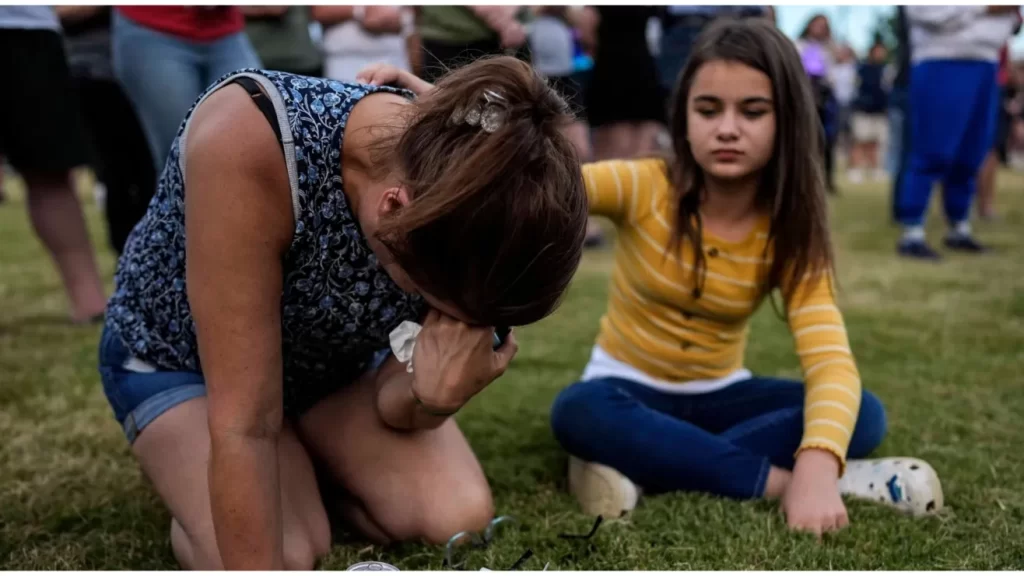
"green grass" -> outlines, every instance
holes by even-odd
[[[535,552],[524,569],[640,569],[1024,569],[1024,308],[1024,176],[1004,173],[998,182],[1002,221],[977,225],[980,237],[998,250],[982,257],[951,256],[940,265],[909,262],[893,257],[896,230],[888,223],[888,195],[882,185],[847,186],[831,204],[842,286],[841,301],[865,386],[883,398],[890,415],[890,434],[879,455],[915,455],[931,461],[942,478],[948,509],[942,516],[912,520],[870,503],[850,502],[851,527],[821,543],[788,531],[774,504],[739,503],[698,495],[669,495],[645,499],[629,520],[606,522],[589,542],[558,540],[559,532],[586,533],[593,521],[579,513],[565,489],[565,458],[548,430],[547,411],[558,389],[574,380],[586,360],[604,304],[610,253],[589,254],[566,303],[553,318],[520,332],[521,352],[509,373],[474,401],[458,418],[491,481],[499,514],[512,514],[521,521],[487,549],[470,554],[467,568],[508,568],[527,547]],[[95,366],[98,328],[65,325],[66,305],[55,271],[30,229],[20,193],[0,207],[0,569],[174,569],[167,536],[169,517],[135,464],[104,399]],[[747,365],[762,374],[798,376],[799,369],[785,325],[765,306],[753,322]],[[406,570],[441,568],[443,549],[414,545],[375,548],[346,535],[335,547],[323,567],[339,570],[358,560],[381,559]],[[105,249],[101,217],[90,203],[87,210],[96,245]],[[104,250],[102,272],[112,275],[113,259]],[[942,225],[936,211],[930,235],[937,239]]]

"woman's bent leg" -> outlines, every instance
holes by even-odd
[[[441,544],[462,530],[483,530],[495,515],[490,489],[480,465],[454,420],[450,420],[435,430],[399,431],[386,426],[376,412],[376,391],[371,372],[319,402],[300,418],[298,429],[303,442],[318,461],[323,463],[349,499],[342,509],[354,526],[372,539],[395,541],[418,540]]]
[[[175,556],[183,568],[213,570],[223,568],[214,531],[208,483],[210,440],[207,422],[207,401],[204,396],[177,405],[165,412],[147,426],[134,443],[133,450],[143,469],[172,514],[171,539]],[[291,428],[285,427],[279,441],[280,483],[282,494],[284,537],[284,566],[289,569],[311,570],[317,559],[329,552],[330,528],[319,493],[313,468],[308,455]]]

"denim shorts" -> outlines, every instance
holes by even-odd
[[[99,369],[105,394],[117,420],[121,425],[130,444],[134,442],[143,429],[163,414],[178,405],[206,395],[205,377],[199,372],[165,370],[150,365],[135,357],[124,344],[118,332],[108,326],[103,329],[99,350]],[[311,386],[307,389],[288,395],[292,400],[291,406],[286,401],[285,412],[287,417],[294,419],[346,383],[340,381],[332,386]],[[373,370],[380,366],[392,352],[388,348],[374,353],[367,366],[367,370]]]
[[[129,443],[133,443],[143,429],[168,410],[189,400],[206,395],[205,379],[201,373],[186,371],[166,371],[149,365],[134,357],[123,343],[119,333],[108,326],[104,328],[99,347],[99,369],[105,394],[117,420],[122,426]]]

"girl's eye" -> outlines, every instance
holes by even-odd
[[[746,110],[742,113],[748,118],[753,119],[759,118],[763,116],[769,112],[767,110],[759,109],[753,110]]]
[[[706,118],[709,118],[713,116],[717,113],[717,110],[710,108],[698,108],[697,111],[698,114]]]

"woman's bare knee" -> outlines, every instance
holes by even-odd
[[[307,535],[315,561],[327,555],[330,551],[332,539],[330,524],[326,511],[321,508],[318,513],[306,519],[307,529]]]
[[[318,554],[316,547],[310,535],[298,530],[297,532],[286,532],[284,536],[283,549],[283,565],[285,570],[298,571],[309,571],[313,569],[320,558],[325,555],[326,551]]]
[[[494,517],[495,511],[491,491],[485,481],[481,483],[466,484],[451,492],[446,497],[434,498],[424,504],[425,513],[415,536],[432,544],[444,544],[454,535],[463,531],[483,531]]]
[[[187,570],[218,571],[223,570],[223,565],[221,561],[215,535],[211,529],[208,534],[190,535],[176,519],[172,519],[170,535],[173,553],[180,566]]]

